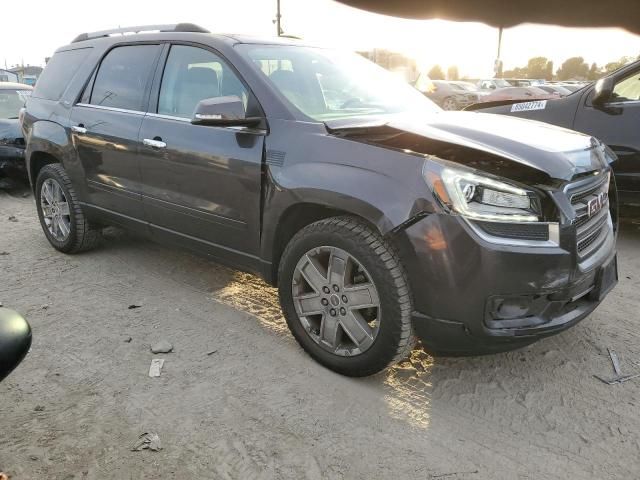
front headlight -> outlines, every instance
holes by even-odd
[[[495,222],[540,222],[539,204],[534,193],[505,182],[499,181],[481,174],[461,169],[446,167],[437,174],[432,171],[425,172],[425,178],[431,185],[436,195],[441,202],[452,210],[471,219]]]

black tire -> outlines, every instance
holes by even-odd
[[[412,299],[408,279],[395,248],[370,226],[356,217],[342,216],[321,220],[309,225],[297,233],[288,244],[282,256],[278,274],[280,302],[288,325],[293,335],[305,351],[318,362],[330,369],[344,375],[358,377],[372,375],[406,358],[415,345],[411,319]],[[345,251],[364,266],[376,288],[380,299],[381,318],[377,335],[372,345],[362,353],[352,356],[342,356],[329,352],[318,345],[304,327],[299,318],[294,305],[292,286],[296,266],[303,255],[312,249],[322,246],[336,247]]]
[[[49,242],[56,249],[65,253],[78,253],[92,249],[98,244],[101,238],[101,230],[92,227],[82,210],[69,177],[61,164],[50,164],[43,167],[38,174],[36,182],[35,197],[38,215],[43,231]],[[70,228],[69,234],[63,241],[59,241],[50,233],[45,221],[40,198],[43,184],[49,178],[55,180],[61,187],[69,206]]]

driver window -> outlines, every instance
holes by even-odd
[[[640,72],[635,72],[635,73],[623,79],[616,84],[613,91],[611,101],[614,102],[621,102],[640,101]]]
[[[247,90],[234,73],[217,55],[205,49],[189,46],[173,45],[166,62],[161,84],[157,113],[178,117],[191,118],[198,102],[204,99],[233,95],[237,96],[242,100],[246,110],[248,97]]]

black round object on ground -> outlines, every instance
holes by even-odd
[[[0,382],[20,363],[27,353],[31,345],[32,338],[31,329],[27,321],[15,311],[4,308],[0,308]]]

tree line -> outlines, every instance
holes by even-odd
[[[600,67],[596,63],[588,64],[583,57],[572,57],[564,61],[554,74],[554,66],[553,61],[541,56],[529,59],[526,66],[514,68],[510,70],[499,71],[497,76],[501,78],[521,78],[555,80],[595,80],[633,61],[640,60],[640,55],[636,58],[625,56],[616,61],[610,62]],[[439,65],[434,65],[428,73],[429,78],[436,80],[459,80],[458,68],[454,66],[449,67],[446,74]]]

